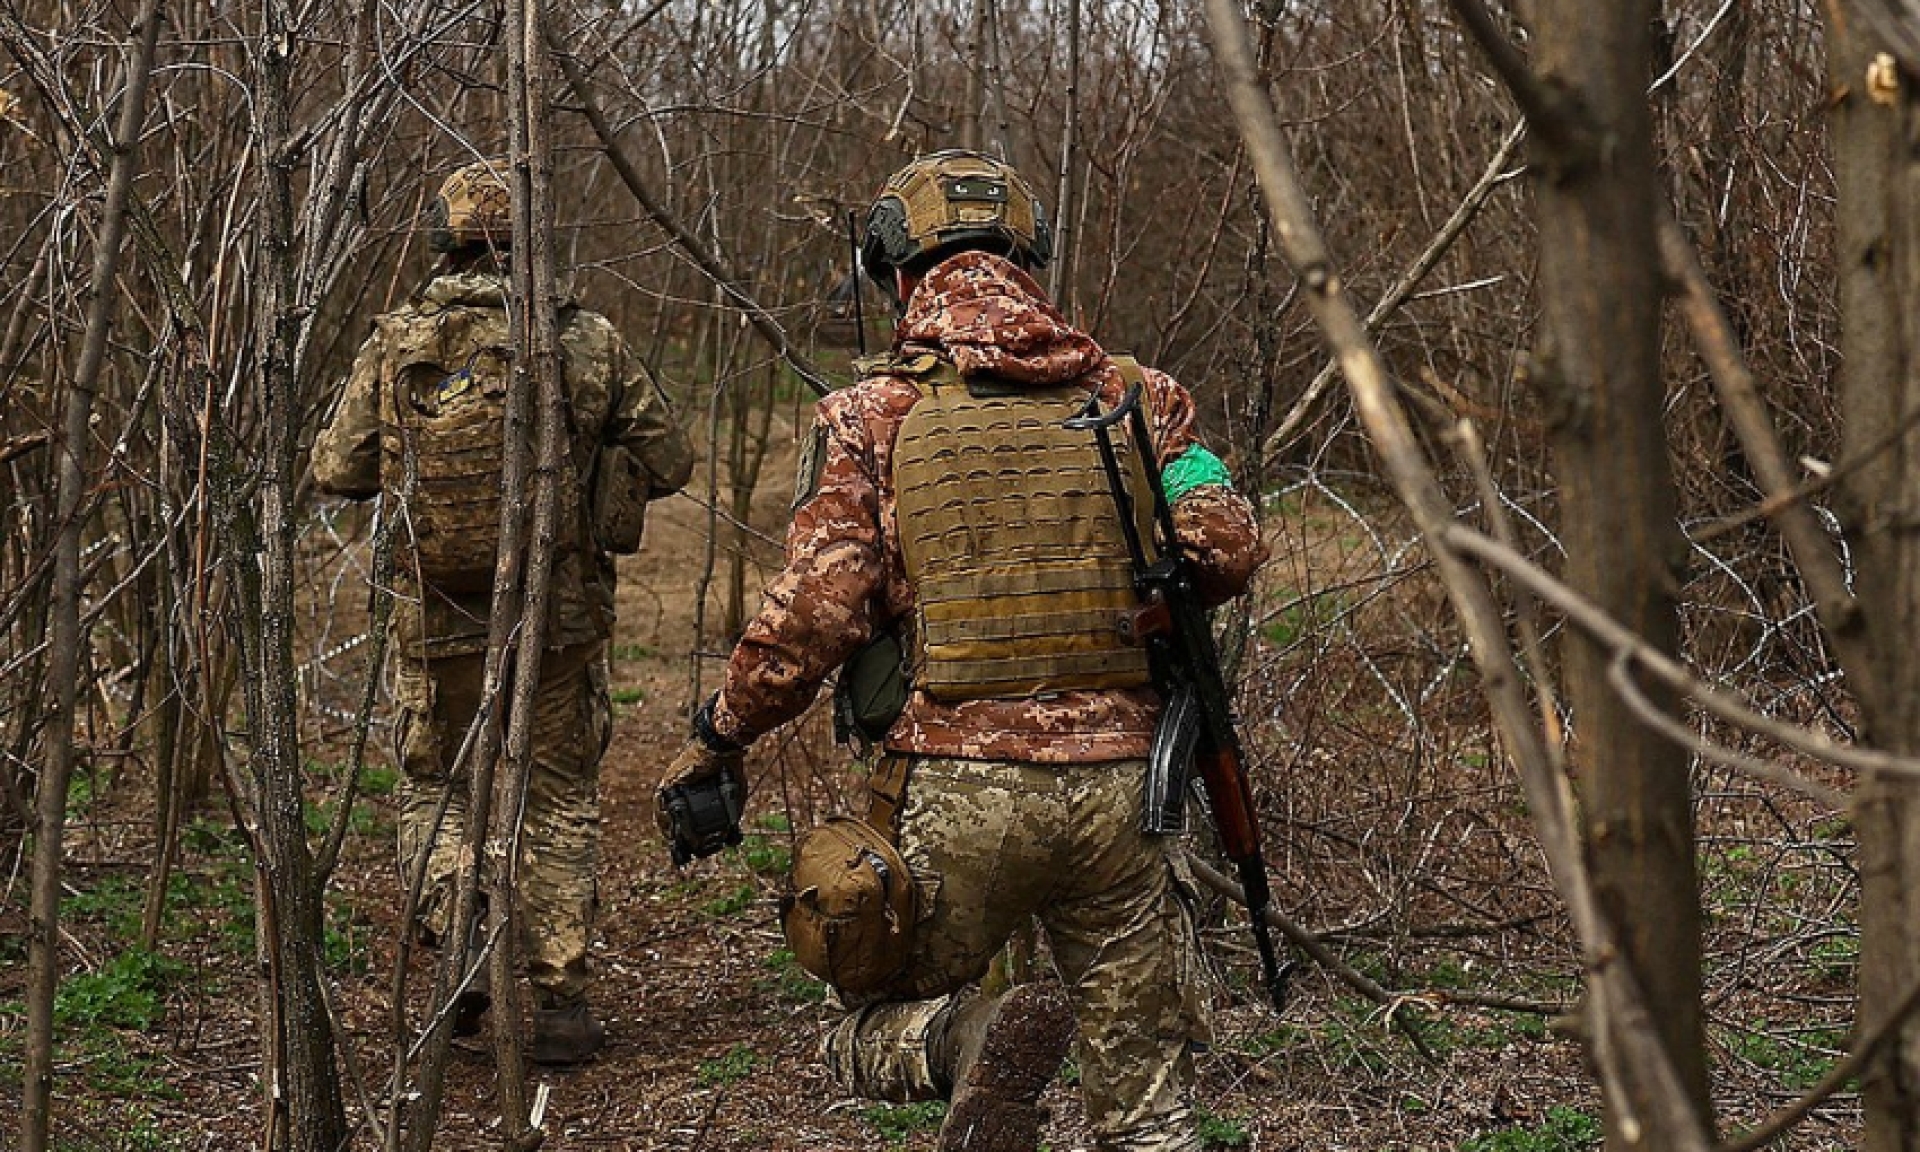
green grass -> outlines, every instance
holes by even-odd
[[[1283,1024],[1272,1030],[1249,1037],[1239,1042],[1238,1047],[1243,1054],[1254,1059],[1259,1059],[1310,1045],[1314,1042],[1313,1032],[1289,1024]]]
[[[1372,1004],[1358,1001],[1348,1001],[1341,1003],[1351,1020],[1332,1019],[1320,1028],[1320,1043],[1326,1046],[1341,1066],[1374,1074],[1386,1073],[1392,1065],[1385,1045],[1392,1043],[1381,1026],[1363,1023],[1373,1012]]]
[[[219,877],[213,884],[208,895],[209,906],[222,913],[218,925],[221,936],[229,950],[241,957],[251,957],[255,951],[257,919],[252,885],[232,875]]]
[[[70,1128],[54,1145],[78,1152],[169,1152],[189,1147],[139,1107],[140,1102],[180,1098],[173,1071],[145,1038],[162,1031],[170,1003],[182,995],[215,996],[226,994],[224,973],[238,968],[219,961],[198,972],[174,959],[177,943],[196,955],[211,950],[242,962],[252,959],[257,903],[253,888],[255,873],[244,837],[224,821],[201,816],[182,826],[182,863],[170,873],[159,950],[138,947],[150,876],[141,873],[81,874],[82,889],[64,896],[61,919],[94,943],[95,968],[66,975],[57,990],[54,1007],[62,1074],[79,1093],[64,1116]],[[365,973],[371,964],[371,930],[337,894],[327,900],[323,946],[326,962],[333,973]],[[19,1089],[25,1006],[15,999],[0,1001],[0,1092]],[[373,829],[378,806],[356,806],[350,827],[363,834]],[[364,777],[374,790],[391,789],[397,777],[390,770],[373,769]],[[335,808],[308,812],[322,828]],[[87,1120],[88,1109],[107,1109],[99,1124]]]
[[[240,957],[251,958],[255,927],[256,903],[252,885],[253,870],[240,847],[225,840],[215,831],[203,831],[195,836],[223,848],[195,871],[175,870],[170,879],[162,939],[188,941],[211,930],[225,949]],[[133,932],[115,934],[129,939],[137,934],[137,919]]]
[[[1406,1039],[1364,1001],[1350,1000],[1339,1002],[1341,1015],[1324,1020],[1311,1029],[1285,1024],[1238,1041],[1236,1048],[1251,1059],[1288,1058],[1310,1053],[1318,1061],[1329,1061],[1355,1071],[1377,1075],[1391,1070],[1393,1051],[1406,1045]],[[1448,1020],[1422,1015],[1417,1023],[1423,1040],[1441,1057],[1462,1047],[1500,1047],[1516,1037],[1513,1022],[1504,1020],[1482,1029],[1463,1028]]]
[[[202,816],[192,819],[182,830],[182,844],[186,849],[204,855],[244,859],[247,849],[243,835],[229,823]]]
[[[363,919],[355,916],[353,906],[343,897],[329,892],[327,900],[327,916],[323,931],[323,954],[326,965],[331,972],[365,976],[371,965],[371,930]]]
[[[384,796],[392,794],[396,789],[400,776],[399,770],[383,765],[364,765],[362,770],[359,782],[359,791],[368,796]]]
[[[1278,647],[1289,647],[1321,626],[1337,618],[1350,607],[1343,592],[1335,591],[1297,595],[1289,590],[1282,590],[1278,598],[1285,606],[1263,618],[1260,627],[1261,637]]]
[[[1577,1109],[1558,1105],[1549,1108],[1542,1123],[1528,1128],[1516,1128],[1469,1139],[1458,1145],[1457,1152],[1583,1152],[1600,1147],[1602,1129],[1599,1119]]]
[[[139,1050],[136,1035],[153,1029],[163,1017],[166,993],[188,972],[185,966],[152,952],[129,947],[97,971],[80,973],[67,978],[57,990],[54,1008],[63,1077],[77,1075],[90,1091],[124,1100],[179,1099],[179,1092],[167,1079],[165,1063]],[[145,1113],[116,1102],[112,1125],[100,1125],[97,1144],[73,1143],[76,1136],[55,1147],[125,1150],[171,1149],[176,1145],[158,1142],[159,1131],[136,1121]],[[0,1033],[0,1083],[18,1089],[23,1056],[24,1026],[25,1005],[17,1000],[0,1001],[0,1019],[11,1022]],[[96,1106],[84,1100],[77,1105],[82,1112]]]
[[[121,1034],[106,1029],[97,1029],[81,1033],[74,1042],[79,1049],[78,1067],[92,1090],[126,1100],[149,1099],[177,1100],[181,1095],[178,1088],[167,1080],[168,1068],[163,1061],[132,1049]]]
[[[1196,1132],[1207,1149],[1239,1149],[1251,1147],[1252,1135],[1242,1120],[1217,1114],[1203,1107],[1196,1107],[1194,1111]]]
[[[788,873],[791,863],[790,850],[785,842],[756,834],[746,836],[738,847],[732,850],[734,856],[751,871],[762,876],[784,877]]]
[[[803,1003],[819,1003],[826,998],[827,986],[813,977],[802,968],[791,950],[777,949],[760,962],[771,975],[755,984],[760,990],[785,1000]]]
[[[193,1146],[186,1136],[168,1133],[162,1123],[147,1108],[120,1100],[110,1104],[88,1101],[81,1103],[75,1111],[75,1133],[54,1136],[51,1143],[52,1152],[176,1152]]]
[[[1519,1044],[1543,1042],[1547,1039],[1547,1019],[1532,1012],[1493,1013],[1483,1019],[1470,1016],[1422,1015],[1418,1024],[1422,1036],[1437,1055],[1444,1057],[1462,1049],[1496,1050]],[[1436,981],[1439,987],[1460,986],[1442,984]]]
[[[1544,1017],[1530,1013],[1515,1013],[1508,1018],[1505,1025],[1515,1038],[1532,1041],[1545,1041],[1548,1036],[1548,1022]]]
[[[1748,1029],[1729,1032],[1724,1039],[1725,1047],[1731,1055],[1777,1076],[1785,1086],[1795,1089],[1809,1089],[1830,1071],[1847,1049],[1846,1033],[1837,1029],[1819,1029],[1792,1038],[1768,1033],[1769,1021],[1763,1018],[1755,1021]]]
[[[709,1087],[717,1087],[733,1084],[751,1075],[758,1063],[759,1058],[752,1048],[743,1044],[737,1044],[721,1057],[703,1061],[698,1067],[696,1075],[699,1084]]]
[[[254,929],[254,898],[251,886],[251,869],[241,860],[227,858],[215,860],[212,876],[197,876],[177,869],[170,874],[160,940],[176,942],[191,940],[211,923],[227,946],[240,955],[250,955]],[[61,905],[64,922],[102,926],[115,941],[132,942],[140,937],[146,899],[145,880],[117,876],[106,879],[88,889],[67,896]]]
[[[398,770],[387,765],[367,763],[363,760],[356,788],[358,794],[366,796],[377,796],[391,794],[400,778]],[[343,783],[348,779],[350,765],[349,761],[323,762],[308,760],[305,765],[308,772],[336,784]]]
[[[1385,955],[1357,947],[1348,957],[1350,965],[1357,971],[1378,982],[1391,986],[1400,983],[1400,973],[1394,970]],[[1371,1005],[1362,1006],[1362,1012],[1371,1012]]]
[[[89,771],[75,771],[70,774],[68,784],[67,815],[69,819],[76,819],[84,815],[91,806],[96,796],[96,783],[93,773]]]
[[[62,897],[60,914],[63,920],[103,924],[116,938],[129,939],[137,937],[141,930],[146,896],[144,881],[124,876],[110,876],[90,888]],[[184,887],[176,876],[169,886],[169,897],[182,896]]]
[[[327,800],[306,804],[304,811],[305,826],[309,836],[316,838],[329,834],[338,809],[338,801]],[[348,815],[348,832],[358,836],[370,836],[381,829],[372,806],[356,802]]]
[[[648,645],[636,643],[612,644],[609,650],[609,658],[615,662],[639,662],[653,658],[656,652]]]
[[[1832,979],[1851,979],[1857,970],[1859,961],[1859,940],[1856,934],[1842,933],[1823,937],[1815,942],[1809,951],[1810,958],[1821,974]]]
[[[712,918],[723,918],[735,915],[751,907],[757,899],[758,890],[752,883],[744,883],[719,897],[709,901],[703,907],[703,911]]]
[[[1839,814],[1815,823],[1811,831],[1814,838],[1820,840],[1838,840],[1851,838],[1853,834],[1851,818],[1844,814]]]
[[[192,1146],[186,1136],[168,1132],[164,1122],[142,1106],[119,1100],[110,1103],[84,1099],[73,1111],[73,1133],[56,1133],[52,1139],[52,1152],[178,1152]]]
[[[910,1104],[874,1104],[860,1110],[858,1116],[892,1147],[899,1147],[916,1134],[936,1132],[946,1115],[947,1107],[945,1101],[927,1101]]]
[[[1451,958],[1445,958],[1434,964],[1425,974],[1425,982],[1432,988],[1457,989],[1472,987],[1474,982],[1472,976],[1460,962]]]
[[[645,698],[645,690],[636,686],[610,689],[609,698],[614,705],[621,706],[631,706],[643,702]]]
[[[162,1015],[164,994],[170,984],[187,971],[184,966],[161,955],[135,947],[120,952],[98,971],[71,976],[58,991],[55,1002],[55,1022],[74,1027],[101,1026],[145,1031],[153,1026]]]

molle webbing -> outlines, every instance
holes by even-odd
[[[383,487],[406,502],[402,565],[444,591],[478,593],[490,589],[498,546],[502,499],[500,474],[505,442],[505,400],[513,364],[506,311],[455,306],[419,316],[391,333],[393,346],[384,367],[380,401]]]
[[[896,506],[906,571],[916,593],[913,683],[941,701],[1024,697],[1068,690],[1134,687],[1149,682],[1145,652],[1124,640],[1117,624],[1136,604],[1131,563],[1093,435],[1060,426],[1082,409],[1089,392],[1077,385],[1022,390],[995,380],[970,390],[948,365],[919,380],[925,394],[903,421],[893,457]],[[1119,445],[1133,492],[1147,492],[1135,455],[1124,441]]]

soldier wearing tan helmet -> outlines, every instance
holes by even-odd
[[[824,1059],[847,1092],[886,1100],[949,1099],[939,1147],[947,1152],[1033,1152],[1045,1129],[1038,1099],[1060,1066],[1076,1024],[1081,1087],[1100,1150],[1183,1152],[1200,1148],[1192,1114],[1193,1046],[1208,1036],[1186,869],[1175,844],[1141,832],[1145,761],[1161,710],[1143,655],[1117,627],[1134,600],[1128,550],[1091,434],[1062,427],[1095,394],[1111,409],[1132,384],[1141,388],[1179,536],[1211,603],[1237,595],[1265,555],[1249,503],[1232,490],[1225,466],[1197,441],[1193,398],[1170,377],[1109,353],[1060,314],[1029,274],[1052,258],[1051,228],[1029,185],[1010,166],[971,152],[940,152],[913,162],[888,181],[869,214],[862,263],[900,310],[891,351],[866,364],[860,383],[820,402],[801,461],[785,566],[731,656],[721,689],[696,713],[693,737],[661,777],[662,824],[682,855],[725,840],[686,832],[703,786],[745,792],[744,753],[755,740],[799,714],[837,669],[839,716],[880,748],[865,820],[832,820],[802,841],[782,919],[796,956],[834,986],[850,1012],[827,1036]],[[972,990],[1012,933],[1038,918],[1058,975],[992,998]],[[1137,510],[1148,506],[1139,465],[1130,484]]]
[[[510,195],[498,160],[466,166],[446,178],[427,214],[428,243],[443,261],[410,303],[375,320],[334,412],[312,447],[315,480],[322,490],[360,500],[384,494],[383,514],[395,517],[397,588],[392,620],[395,754],[401,767],[399,851],[403,887],[425,868],[415,928],[428,944],[483,926],[450,924],[468,796],[462,743],[479,707],[500,521],[505,400],[513,378],[506,259],[512,238]],[[519,874],[528,976],[536,993],[530,1058],[546,1064],[578,1063],[599,1051],[606,1032],[588,1003],[598,840],[597,776],[611,731],[605,657],[615,608],[613,554],[636,550],[645,502],[680,489],[691,472],[691,452],[655,382],[605,317],[569,303],[560,310],[563,377],[574,419],[573,484],[564,501],[536,713]],[[461,994],[453,1024],[457,1035],[477,1032],[488,1001],[482,984]]]

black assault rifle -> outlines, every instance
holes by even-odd
[[[1121,622],[1131,639],[1147,648],[1152,678],[1165,706],[1150,752],[1142,826],[1149,835],[1177,834],[1185,828],[1186,797],[1194,768],[1198,768],[1222,851],[1238,870],[1267,989],[1276,1012],[1283,1011],[1293,962],[1280,963],[1266,913],[1271,900],[1250,779],[1245,768],[1230,697],[1207,616],[1194,588],[1189,562],[1179,544],[1142,403],[1141,385],[1135,382],[1115,410],[1102,413],[1097,395],[1091,396],[1081,414],[1064,422],[1067,428],[1093,431],[1134,569],[1134,584],[1141,606]],[[1154,500],[1154,523],[1162,540],[1158,558],[1149,557],[1110,430],[1126,420]]]

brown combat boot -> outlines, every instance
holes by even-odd
[[[592,1060],[605,1044],[605,1027],[594,1015],[586,1000],[582,998],[565,1004],[536,1007],[533,1014],[533,1028],[529,1059],[536,1064],[565,1066],[585,1063]]]
[[[1052,982],[1020,985],[999,998],[978,998],[956,1009],[936,1047],[936,1061],[951,1074],[953,1092],[937,1146],[939,1152],[1035,1152],[1049,1115],[1037,1102],[1066,1057],[1073,1030],[1073,1017],[1063,990]]]

